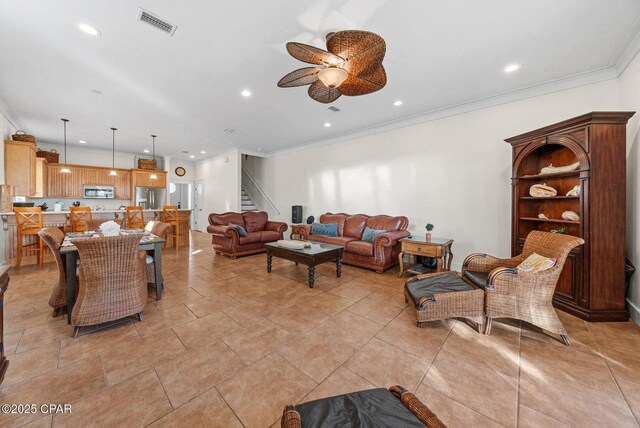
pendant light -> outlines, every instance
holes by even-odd
[[[62,118],[64,131],[64,167],[60,169],[60,173],[71,173],[71,171],[67,166],[67,158],[66,156],[67,152],[66,145],[67,141],[66,128],[67,122],[70,120]]]
[[[117,176],[117,172],[115,169],[115,131],[118,129],[113,127],[109,129],[113,130],[112,131],[112,169],[109,173],[110,176]]]
[[[155,141],[156,135],[151,135],[152,139],[153,139],[152,144],[152,158],[155,162]],[[155,180],[158,178],[154,169],[154,172],[148,177],[151,179]]]

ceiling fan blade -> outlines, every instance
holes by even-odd
[[[381,64],[378,69],[373,73],[367,76],[355,76],[350,74],[344,82],[338,87],[341,93],[348,96],[354,96],[363,95],[375,92],[381,89],[386,85],[387,81],[386,73],[384,68]]]
[[[316,47],[296,42],[288,42],[286,45],[287,50],[291,56],[301,61],[312,64],[321,65],[337,65],[344,62],[344,59],[332,53]]]
[[[312,83],[308,90],[308,93],[311,98],[317,101],[325,104],[330,103],[334,101],[342,95],[340,91],[336,88],[329,88],[323,84],[320,80],[315,81],[317,82]]]
[[[332,53],[344,59],[344,63],[342,67],[351,74],[357,76],[366,76],[371,74],[376,71],[381,64],[384,58],[386,50],[386,44],[383,38],[374,33],[363,31],[348,30],[329,34],[327,40],[327,49]]]
[[[310,84],[318,80],[318,73],[321,69],[314,67],[306,67],[294,71],[289,73],[282,78],[280,80],[276,85],[283,88],[288,87],[294,87],[306,85]]]

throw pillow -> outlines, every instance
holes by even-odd
[[[236,229],[240,237],[245,237],[247,236],[247,232],[246,231],[242,226],[232,223],[228,223],[228,225],[226,226]]]
[[[338,227],[337,223],[312,223],[311,233],[315,235],[324,235],[332,237],[338,237]]]
[[[378,230],[367,227],[365,227],[362,238],[361,240],[364,241],[373,243],[377,237],[377,236],[381,234],[386,233],[386,230]]]
[[[539,272],[544,271],[553,267],[556,263],[558,259],[552,258],[548,258],[540,255],[536,253],[533,253],[517,266],[517,269],[526,272]]]

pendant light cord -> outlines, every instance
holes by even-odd
[[[112,132],[112,169],[115,170],[115,131],[118,129],[116,128],[111,128]]]
[[[64,163],[65,167],[67,164],[67,152],[66,148],[67,142],[67,135],[66,128],[67,122],[70,120],[62,118],[61,120],[63,121],[64,137]]]

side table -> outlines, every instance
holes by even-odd
[[[452,263],[453,255],[451,248],[454,241],[448,238],[440,238],[432,237],[429,241],[423,237],[414,236],[412,237],[404,238],[400,240],[401,244],[401,250],[398,256],[400,270],[399,277],[401,277],[407,269],[404,264],[403,257],[406,254],[417,256],[423,256],[432,257],[437,259],[437,265],[436,272],[449,271]]]
[[[304,240],[305,233],[305,229],[303,225],[301,224],[292,224],[291,226],[291,230],[290,239],[293,240]]]

